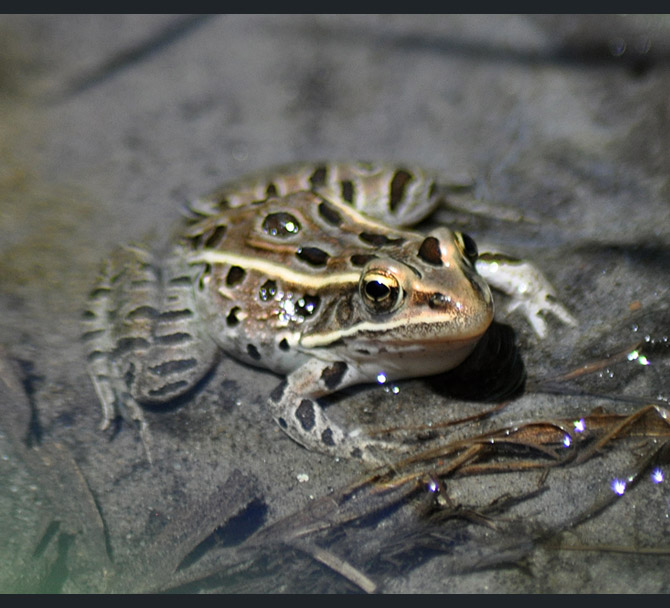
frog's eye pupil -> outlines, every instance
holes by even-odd
[[[389,297],[391,291],[389,286],[377,280],[371,280],[366,283],[365,288],[365,292],[372,300],[379,301],[383,300]]]
[[[372,313],[381,314],[388,313],[395,309],[403,299],[403,291],[397,278],[393,275],[375,270],[371,270],[365,274],[360,283],[360,294],[366,306]]]

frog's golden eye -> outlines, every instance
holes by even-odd
[[[390,312],[401,302],[403,295],[402,289],[398,280],[395,276],[376,270],[369,270],[362,278],[359,285],[359,289],[363,300],[367,307],[372,311],[378,313]]]
[[[474,265],[478,257],[478,249],[475,241],[468,234],[464,233],[455,233],[456,237],[459,247],[466,258]]]

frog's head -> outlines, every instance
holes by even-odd
[[[473,240],[466,235],[441,227],[427,236],[410,239],[399,251],[373,257],[362,269],[356,291],[338,302],[339,329],[330,336],[337,337],[338,349],[349,359],[354,358],[360,367],[370,367],[369,375],[375,377],[381,370],[389,379],[427,375],[447,371],[462,362],[472,351],[493,320],[493,302],[489,286],[476,271],[477,248]],[[314,347],[321,346],[318,336],[304,336],[303,341]],[[334,339],[327,348],[334,349]]]

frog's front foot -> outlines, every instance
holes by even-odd
[[[524,315],[539,338],[545,338],[547,333],[547,325],[545,319],[546,313],[551,313],[566,325],[577,326],[578,322],[560,302],[556,298],[552,292],[548,290],[543,290],[537,293],[533,293],[528,296],[521,295],[513,299],[508,308],[508,312],[510,313],[517,309]]]
[[[537,335],[542,339],[547,335],[546,313],[551,313],[564,323],[568,325],[577,326],[578,322],[560,302],[553,287],[536,266],[531,263],[498,253],[483,253],[477,261],[476,266],[477,270],[492,287],[507,294],[512,300],[507,307],[508,314],[517,309],[524,315]]]

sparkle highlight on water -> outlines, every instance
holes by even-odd
[[[621,479],[615,478],[611,483],[611,488],[613,492],[619,496],[621,496],[625,493],[626,489],[626,481]]]
[[[632,350],[627,356],[628,361],[637,361],[641,365],[646,366],[650,365],[650,361],[642,354],[637,350]]]
[[[661,468],[655,467],[657,468],[653,469],[650,475],[652,482],[656,484],[659,484],[664,481],[664,473]]]

